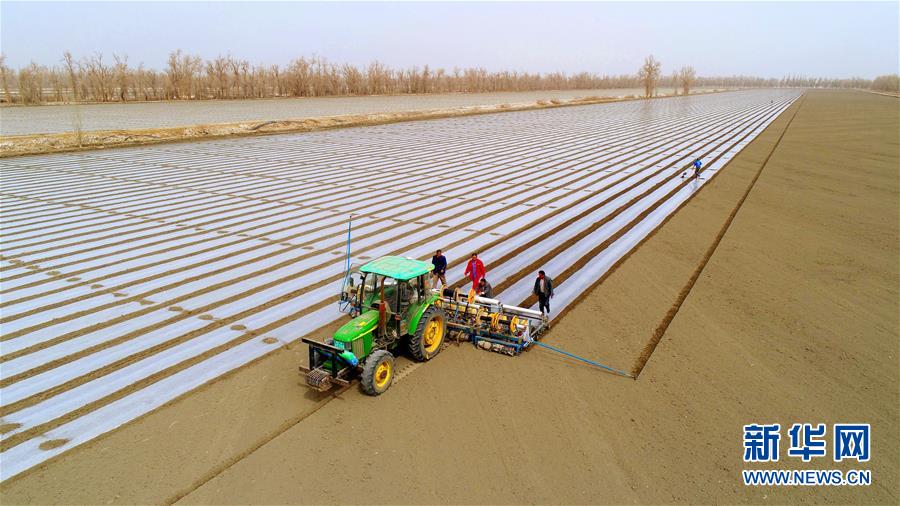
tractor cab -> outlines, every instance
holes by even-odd
[[[414,358],[421,361],[429,360],[439,353],[446,331],[446,315],[434,302],[440,297],[427,289],[427,278],[433,268],[430,263],[400,256],[384,256],[359,267],[351,267],[342,286],[340,308],[353,318],[336,331],[333,338],[324,343],[303,339],[310,347],[310,365],[305,369],[308,384],[321,390],[330,388],[331,384],[345,382],[356,373],[360,374],[364,390],[373,395],[377,395],[389,388],[393,375],[393,354],[403,345]]]
[[[428,299],[427,278],[432,268],[431,264],[403,257],[382,257],[361,267],[353,266],[345,280],[341,293],[341,310],[354,317],[370,310],[384,311],[387,316],[385,331],[394,332],[399,336],[404,335],[408,329],[406,325],[409,321],[408,313],[415,312]],[[400,326],[388,325],[392,322],[400,322]]]

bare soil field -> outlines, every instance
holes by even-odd
[[[692,197],[615,269],[594,281],[589,262],[562,279],[559,296],[567,310],[544,341],[624,369],[631,368],[699,265],[704,267],[637,381],[620,378],[537,349],[515,359],[452,345],[428,365],[406,363],[391,391],[378,398],[365,397],[355,387],[332,396],[312,394],[297,375],[296,366],[305,361],[305,349],[288,341],[282,348],[136,420],[0,485],[6,503],[237,503],[497,503],[762,502],[897,503],[898,495],[900,380],[898,376],[898,209],[898,109],[896,99],[863,93],[811,91],[776,117],[724,167],[724,162]],[[749,488],[740,484],[742,424],[871,422],[873,431],[872,486],[866,487]],[[734,218],[706,264],[704,256],[740,203]],[[587,296],[572,288],[581,281],[592,287]],[[675,115],[699,114],[696,102]],[[518,295],[515,279],[503,287]],[[822,467],[789,461],[791,467]],[[184,153],[170,153],[170,163]]]
[[[540,266],[553,270],[559,293],[554,307],[563,309],[709,180],[678,177],[697,156],[706,160],[704,174],[714,174],[801,95],[793,90],[774,90],[585,106],[302,134],[59,155],[14,158],[0,161],[3,204],[0,363],[1,480],[8,479],[117,427],[217,377],[339,318],[333,300],[342,276],[348,214],[354,213],[353,259],[360,261],[391,253],[428,259],[436,246],[444,248],[451,263],[450,282],[462,277],[461,261],[476,250],[491,267],[491,279],[506,301],[529,305],[531,275]],[[442,173],[440,185],[434,184],[436,170]]]

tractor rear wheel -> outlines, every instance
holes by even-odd
[[[429,360],[438,354],[441,350],[446,332],[446,315],[442,309],[435,306],[429,306],[424,312],[421,317],[415,332],[410,338],[408,346],[409,350],[413,357],[419,361],[425,361]]]
[[[383,350],[378,350],[371,353],[365,362],[361,378],[361,381],[364,392],[369,395],[375,396],[379,395],[385,391],[391,386],[394,375],[394,359],[390,352]]]

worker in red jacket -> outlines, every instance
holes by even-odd
[[[485,277],[486,271],[483,262],[477,257],[477,253],[473,253],[468,263],[464,274],[473,284],[472,289],[477,290],[480,280]]]

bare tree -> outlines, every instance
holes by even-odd
[[[142,93],[146,100],[161,100],[164,87],[161,74],[154,70],[145,70],[142,63],[138,68],[138,79],[141,84]]]
[[[166,98],[179,99],[197,99],[202,98],[197,88],[197,78],[202,69],[202,60],[196,56],[191,56],[183,53],[181,48],[171,52],[167,61],[166,75],[168,83],[166,94]]]
[[[283,95],[282,76],[281,71],[278,65],[271,65],[268,75],[267,80],[272,80],[271,96],[277,97]]]
[[[13,99],[9,88],[9,76],[11,72],[10,68],[6,65],[5,60],[6,56],[0,53],[0,84],[2,84],[3,89],[6,103],[12,103]]]
[[[239,76],[238,81],[240,84],[241,94],[241,98],[248,98],[253,96],[253,83],[250,77],[250,65],[248,61],[244,60],[238,62]]]
[[[212,94],[215,98],[220,99],[229,98],[228,75],[229,64],[227,58],[219,56],[214,60],[206,63],[206,73],[210,81],[210,86],[212,89]]]
[[[28,66],[19,70],[18,79],[19,95],[23,103],[28,104],[36,104],[41,102],[43,98],[43,86],[42,77],[44,73],[40,67],[33,61]]]
[[[354,65],[344,64],[341,68],[342,78],[348,93],[352,95],[360,95],[364,93],[366,86],[365,77],[361,71]]]
[[[230,57],[228,59],[228,65],[230,69],[231,81],[229,89],[229,98],[242,98],[243,88],[241,78],[241,63]]]
[[[430,69],[428,64],[425,64],[421,75],[419,89],[419,93],[432,93],[432,81],[433,75]]]
[[[119,101],[125,102],[127,99],[130,77],[127,61],[128,57],[114,54],[113,56],[115,63],[115,79],[118,92]]]
[[[102,60],[103,56],[100,52],[84,61],[83,66],[86,69],[87,79],[90,88],[90,92],[94,99],[104,102],[110,101],[114,95],[113,91],[114,85],[114,75],[112,69],[104,64]]]
[[[63,59],[71,91],[72,89],[73,101],[79,101],[81,97],[78,87],[79,87],[77,65],[72,55],[68,50],[63,54]]]
[[[189,98],[182,94],[185,87],[184,81],[187,79],[184,75],[184,69],[182,63],[183,56],[181,48],[170,52],[167,62],[166,74],[168,87],[167,85],[167,98],[179,99],[177,98]]]
[[[56,102],[64,102],[64,97],[63,74],[55,68],[49,69],[48,76],[51,88],[53,91],[53,100]]]
[[[286,71],[286,78],[288,91],[289,95],[301,97],[310,95],[310,63],[304,58],[300,58],[292,61],[289,65]]]
[[[678,73],[678,81],[683,91],[683,95],[688,95],[693,84],[696,79],[696,74],[695,69],[691,66],[683,66]]]
[[[655,90],[661,74],[661,63],[655,59],[653,55],[649,55],[645,60],[638,73],[638,78],[644,89],[646,98],[653,96]]]
[[[372,94],[385,94],[390,92],[390,82],[392,79],[392,72],[384,65],[377,61],[375,61],[367,67],[366,73],[367,93]]]

